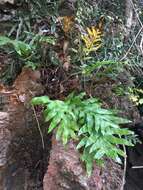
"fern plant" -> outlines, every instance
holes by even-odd
[[[14,49],[18,55],[24,57],[22,56],[27,57],[32,53],[32,47],[28,44],[22,41],[18,40],[13,40],[5,36],[0,36],[0,46],[12,45]]]
[[[45,105],[44,113],[45,121],[49,121],[50,123],[48,130],[49,133],[55,129],[56,129],[56,137],[59,141],[60,138],[65,146],[70,139],[76,140],[78,144],[77,147],[82,153],[81,158],[83,162],[85,162],[88,175],[91,175],[93,164],[95,160],[98,163],[102,163],[105,157],[109,157],[118,162],[121,162],[120,156],[125,156],[125,154],[119,147],[119,145],[133,146],[132,142],[123,137],[128,136],[135,134],[129,130],[124,128],[120,128],[120,124],[130,123],[130,121],[117,116],[117,111],[104,109],[101,106],[101,104],[98,99],[94,98],[84,99],[85,93],[81,93],[80,95],[76,96],[72,92],[64,101],[56,100],[50,100],[48,96],[37,97],[33,98],[32,103],[34,105]]]
[[[110,67],[113,69],[113,68],[115,69],[119,64],[121,65],[119,62],[111,60],[105,60],[101,61],[98,61],[94,62],[96,61],[89,63],[91,64],[83,64],[81,67],[81,71],[83,75],[88,76],[92,76],[92,73],[95,71],[100,69],[101,68],[106,68],[106,69]],[[108,74],[110,71],[107,71]],[[102,72],[103,74],[103,69]]]

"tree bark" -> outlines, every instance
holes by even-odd
[[[131,0],[126,0],[125,5],[125,11],[126,25],[125,23],[126,26],[125,39],[129,39],[128,38],[130,34],[133,22],[133,9]]]

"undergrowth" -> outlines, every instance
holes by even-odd
[[[0,36],[0,47],[10,55],[14,55],[22,66],[32,67],[32,69],[46,69],[52,66],[63,69],[65,73],[71,73],[68,75],[73,75],[73,71],[79,80],[81,86],[86,86],[85,78],[92,80],[92,76],[100,80],[104,75],[116,80],[116,76],[126,67],[130,69],[135,65],[131,63],[136,61],[136,67],[139,68],[139,63],[141,60],[140,55],[134,56],[137,51],[135,48],[123,60],[126,47],[130,41],[126,44],[124,44],[123,26],[124,20],[122,16],[124,16],[123,10],[123,1],[112,1],[109,3],[116,8],[116,12],[111,11],[108,3],[102,4],[99,2],[98,4],[88,1],[79,0],[76,4],[74,14],[60,15],[62,7],[59,1],[37,1],[33,0],[29,2],[25,0],[21,1],[28,7],[23,11],[17,10],[18,24],[9,31],[9,36]],[[109,157],[121,163],[120,156],[126,156],[120,146],[121,145],[133,146],[133,143],[126,137],[135,135],[130,130],[120,127],[120,124],[126,124],[131,121],[118,117],[118,112],[110,109],[103,109],[99,100],[95,97],[89,98],[85,97],[85,92],[78,95],[71,93],[64,101],[58,100],[51,100],[48,96],[36,97],[32,100],[32,105],[43,105],[45,121],[50,124],[47,132],[51,132],[56,128],[56,135],[57,139],[61,139],[65,146],[71,138],[77,142],[77,148],[81,153],[81,158],[86,164],[87,174],[91,174],[94,160],[101,165],[105,157]],[[115,89],[118,94],[123,94],[124,89],[120,85],[120,88]]]

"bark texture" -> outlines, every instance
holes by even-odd
[[[125,11],[126,25],[126,30],[125,37],[127,40],[129,36],[131,31],[134,17],[134,13],[133,9],[132,2],[131,0],[126,0],[125,3]]]

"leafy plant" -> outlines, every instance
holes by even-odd
[[[98,163],[102,163],[106,156],[118,162],[121,162],[120,156],[125,156],[125,154],[118,145],[122,145],[133,146],[132,142],[127,140],[124,136],[130,136],[134,134],[133,132],[129,130],[124,128],[120,128],[119,124],[125,124],[130,122],[130,121],[117,116],[117,111],[104,109],[101,106],[101,104],[98,99],[94,98],[84,99],[85,93],[82,93],[76,96],[72,92],[64,101],[56,100],[50,100],[48,96],[37,97],[33,98],[32,103],[34,105],[45,105],[44,113],[45,121],[50,123],[48,130],[49,133],[56,129],[56,137],[59,141],[60,138],[65,146],[70,139],[74,139],[78,142],[77,149],[80,149],[82,153],[81,158],[86,164],[86,168],[88,175],[91,175],[94,160]]]
[[[28,37],[28,42],[26,42],[18,40],[13,40],[5,36],[0,36],[0,46],[12,46],[20,59],[24,62],[24,64],[28,66],[33,68],[34,69],[36,68],[40,60],[40,56],[42,56],[39,52],[41,49],[42,51],[43,45],[54,45],[56,40],[54,37],[50,36],[45,36],[37,34],[29,33],[27,31]]]
[[[81,35],[81,37],[85,44],[85,46],[84,50],[87,55],[91,52],[94,51],[98,50],[101,46],[102,38],[101,40],[102,32],[100,29],[93,26],[91,28],[87,27],[87,33],[85,35]]]
[[[4,36],[0,36],[0,46],[8,45],[12,45],[17,53],[19,55],[25,57],[29,56],[32,52],[32,47],[28,44],[27,44],[22,41],[16,40],[12,40],[9,38]]]
[[[100,61],[94,62],[90,64],[86,65],[88,64],[85,64],[81,66],[82,74],[86,75],[90,75],[96,70],[101,68],[105,66],[107,67],[108,66],[112,66],[113,67],[118,64],[120,64],[116,61],[108,60],[106,61]]]
[[[38,17],[42,17],[52,15],[57,14],[57,8],[58,10],[59,1],[57,0],[52,1],[54,0],[30,0],[32,1],[28,1],[28,3],[31,8],[30,12],[31,10],[32,12],[32,16]]]

